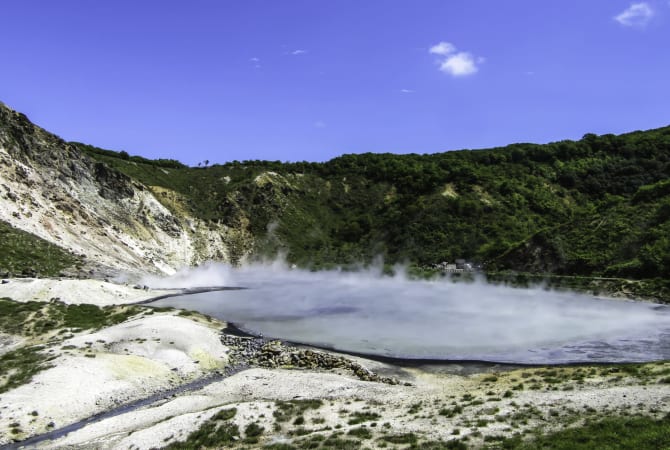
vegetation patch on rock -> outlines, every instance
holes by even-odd
[[[112,306],[100,307],[88,304],[68,304],[55,300],[47,303],[34,301],[24,302],[17,302],[5,298],[0,300],[0,331],[11,334],[36,337],[57,330],[61,330],[66,328],[70,330],[94,330],[120,323],[135,315],[145,312],[154,313],[149,308],[138,306]]]
[[[83,264],[83,258],[73,254],[32,234],[16,229],[5,222],[0,221],[0,271],[0,276],[4,277],[15,276],[56,276],[64,271],[79,267]]]

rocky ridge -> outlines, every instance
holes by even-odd
[[[73,145],[31,123],[25,115],[14,111],[0,102],[0,219],[19,229],[32,233],[73,253],[85,256],[89,267],[98,269],[107,274],[121,271],[134,272],[172,273],[180,267],[196,265],[207,260],[231,261],[230,244],[252,239],[250,234],[224,224],[206,223],[190,215],[186,208],[178,208],[161,198],[177,197],[163,189],[157,197],[152,189],[105,165],[92,159]]]

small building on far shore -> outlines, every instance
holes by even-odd
[[[433,269],[434,268],[443,272],[444,273],[457,273],[472,272],[474,271],[473,264],[469,262],[464,259],[456,259],[454,263],[450,263],[446,261],[441,262],[433,265]]]

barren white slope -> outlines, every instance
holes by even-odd
[[[251,236],[245,228],[236,229],[220,224],[204,222],[189,215],[178,194],[164,188],[144,186],[92,159],[72,145],[29,122],[25,116],[12,110],[0,102],[0,219],[19,229],[29,232],[71,251],[84,255],[99,265],[120,270],[165,273],[173,273],[176,269],[209,260],[230,261],[230,249],[233,244],[242,249],[249,248]],[[160,196],[172,209],[168,209],[155,196]],[[167,175],[175,169],[157,168]]]
[[[115,200],[103,198],[98,193],[99,188],[91,180],[84,178],[77,183],[58,178],[57,174],[31,167],[11,157],[5,148],[0,146],[0,218],[15,227],[34,234],[73,252],[84,255],[105,266],[127,271],[157,271],[172,274],[177,268],[198,263],[216,256],[225,261],[228,257],[227,247],[223,242],[223,237],[228,231],[224,226],[211,230],[196,219],[177,218],[155,198],[148,189],[134,189],[132,197]]]
[[[452,398],[460,398],[466,394],[481,398],[490,387],[483,383],[484,375],[463,376],[442,374],[429,374],[412,369],[414,386],[394,386],[360,381],[336,374],[302,371],[251,369],[210,385],[199,391],[181,396],[166,402],[94,423],[53,442],[43,442],[39,448],[90,447],[105,449],[147,449],[164,447],[167,443],[183,440],[222,408],[237,408],[233,421],[241,430],[254,421],[264,428],[268,442],[290,442],[294,437],[273,431],[275,402],[299,399],[324,399],[322,407],[305,412],[305,427],[315,429],[330,427],[345,433],[361,425],[348,425],[348,416],[342,412],[366,411],[381,414],[374,422],[378,425],[369,429],[378,436],[380,432],[395,434],[416,433],[429,439],[446,440],[463,437],[478,431],[485,435],[501,435],[509,432],[508,420],[496,421],[493,416],[508,416],[517,413],[521,404],[531,405],[544,417],[551,417],[551,411],[569,408],[580,411],[589,408],[612,413],[635,408],[639,403],[665,414],[669,409],[667,389],[659,385],[618,387],[594,386],[575,391],[523,391],[515,394],[514,399],[504,399],[471,408],[453,418],[439,416],[436,401],[450,403]],[[524,428],[545,427],[548,431],[559,424],[557,418],[547,424],[546,419],[531,418]],[[483,418],[489,423],[484,427],[462,427],[463,420],[474,422]],[[424,406],[417,415],[407,412],[418,403]],[[458,436],[453,434],[453,429],[459,429]],[[312,425],[317,417],[320,424]],[[373,441],[366,441],[366,445],[372,445]]]
[[[116,305],[134,303],[163,295],[176,293],[180,290],[137,289],[128,285],[95,280],[66,280],[46,279],[19,278],[9,280],[8,284],[0,284],[0,297],[7,297],[19,302],[36,301],[45,301],[56,299],[67,304],[92,304],[98,306]]]
[[[0,413],[0,444],[8,443],[10,424],[18,422],[26,436],[43,433],[54,427],[61,427],[130,401],[142,398],[193,379],[209,371],[223,367],[227,361],[227,348],[221,344],[219,337],[220,323],[206,324],[170,314],[160,314],[129,321],[92,333],[80,335],[64,341],[59,349],[47,354],[60,356],[52,362],[53,367],[35,375],[31,382],[0,395],[2,406]]]

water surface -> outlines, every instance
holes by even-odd
[[[212,292],[163,299],[152,304],[196,310],[233,323],[251,333],[350,352],[410,359],[467,360],[528,364],[553,364],[583,362],[626,362],[670,359],[670,308],[648,303],[594,298],[573,293],[547,291],[542,289],[519,289],[475,283],[453,283],[446,281],[411,281],[400,278],[380,277],[369,273],[309,272],[272,269],[268,267],[253,267],[230,272],[228,282],[248,288],[244,290]]]

